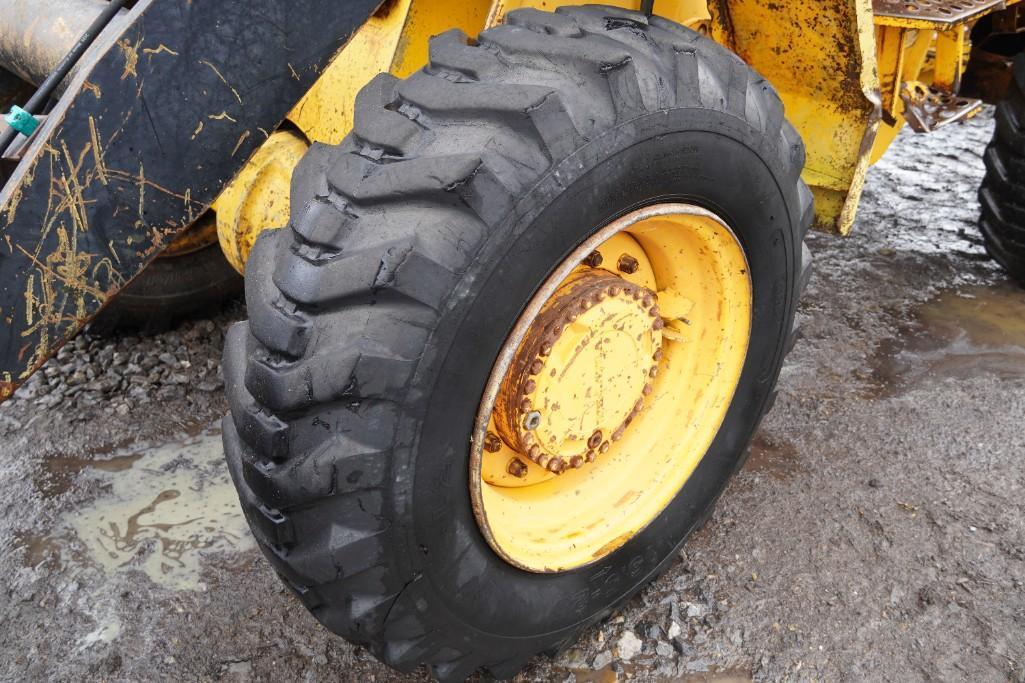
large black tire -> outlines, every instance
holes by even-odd
[[[337,147],[315,145],[294,173],[291,228],[263,234],[252,252],[246,278],[250,321],[233,326],[226,343],[225,368],[231,415],[223,424],[227,461],[255,537],[278,573],[323,624],[405,672],[425,662],[440,679],[458,680],[482,666],[498,677],[512,676],[531,655],[571,644],[581,630],[621,604],[666,566],[740,465],[748,442],[775,395],[774,384],[791,341],[795,308],[811,262],[801,243],[812,216],[811,194],[800,180],[804,150],[771,86],[724,48],[671,22],[609,7],[564,7],[553,13],[519,10],[471,44],[457,31],[432,39],[429,66],[401,82],[383,74],[372,81],[357,98],[354,131]],[[475,523],[468,488],[469,435],[494,358],[522,309],[556,264],[601,225],[639,206],[667,201],[697,202],[725,216],[745,248],[754,287],[753,339],[735,398],[712,446],[680,494],[651,524],[617,551],[587,567],[556,574],[527,573],[508,564],[491,550]]]
[[[1011,82],[1005,99],[998,105],[996,115],[996,128],[993,139],[987,148],[984,157],[986,172],[979,194],[981,206],[980,228],[989,254],[1014,278],[1025,286],[1025,54],[1016,57],[1013,67]]]
[[[151,263],[114,298],[90,323],[89,332],[93,334],[110,335],[126,331],[159,332],[186,319],[219,312],[227,302],[237,299],[243,292],[243,279],[225,258],[219,245],[215,243],[196,251],[172,257],[158,258]]]

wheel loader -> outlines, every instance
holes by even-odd
[[[720,495],[774,398],[781,365],[796,339],[795,309],[810,276],[809,227],[846,236],[851,229],[867,170],[906,124],[922,134],[976,115],[985,102],[997,104],[995,137],[986,150],[979,230],[990,254],[1012,277],[1025,282],[1025,10],[1014,0],[631,0],[598,6],[546,0],[221,0],[50,0],[0,0],[0,101],[7,123],[0,141],[0,318],[0,398],[4,398],[85,327],[164,324],[221,303],[244,287],[248,318],[227,335],[223,368],[231,411],[222,424],[227,464],[254,536],[277,574],[321,623],[402,672],[424,665],[440,680],[460,680],[479,670],[510,678],[536,653],[557,651],[629,598],[665,568]]]

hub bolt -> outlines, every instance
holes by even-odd
[[[593,251],[588,257],[584,259],[583,263],[588,266],[593,268],[597,268],[601,265],[603,261],[603,257],[599,251]]]
[[[639,264],[638,260],[634,257],[625,253],[620,256],[617,264],[618,270],[627,274],[633,274],[638,270]]]
[[[589,438],[587,442],[587,447],[592,450],[597,448],[601,445],[603,438],[602,432],[600,430],[596,430]]]
[[[518,478],[522,478],[526,476],[528,471],[528,466],[517,458],[512,458],[507,465],[507,472],[511,475]]]
[[[489,452],[494,453],[499,452],[502,447],[501,439],[496,435],[494,433],[488,432],[485,437],[484,442],[484,449]]]

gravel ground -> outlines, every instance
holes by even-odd
[[[707,680],[1025,680],[1025,429],[1025,297],[987,259],[974,230],[982,151],[994,125],[988,112],[972,122],[928,136],[902,135],[887,158],[871,171],[854,237],[811,236],[817,271],[800,313],[804,332],[783,374],[779,400],[760,430],[746,467],[731,485],[714,515],[662,578],[555,660],[537,657],[519,677],[523,681]],[[282,589],[246,533],[220,458],[217,419],[226,409],[218,367],[224,331],[245,312],[238,306],[213,319],[195,322],[156,337],[78,338],[0,410],[0,571],[6,577],[0,599],[0,679],[405,680],[361,650],[329,635]]]

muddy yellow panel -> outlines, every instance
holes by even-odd
[[[655,0],[652,13],[706,33],[709,17],[706,0]],[[555,0],[494,0],[486,22],[488,27],[501,23],[507,13],[517,9],[529,7],[545,11],[553,11],[560,6],[595,4],[586,2],[570,2]],[[606,0],[600,4],[634,10],[641,10],[641,0]]]
[[[816,228],[846,234],[852,226],[879,118],[878,85],[871,6],[869,0],[824,1],[820,0],[710,0],[713,38],[734,50],[775,86],[785,103],[787,116],[805,140],[807,155],[804,177],[816,196]]]
[[[305,97],[296,106],[288,117],[313,141],[337,144],[352,128],[353,102],[358,91],[378,73],[387,72],[403,77],[424,66],[428,59],[429,38],[452,28],[460,28],[469,35],[475,35],[483,28],[492,0],[388,0],[345,46]]]

